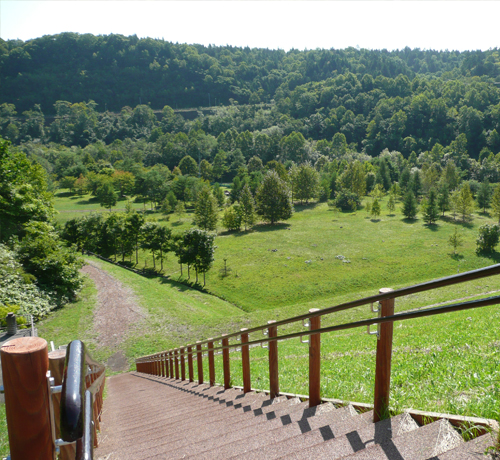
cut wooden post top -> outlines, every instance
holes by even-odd
[[[394,289],[390,288],[382,288],[380,289],[379,290],[379,294],[383,294],[394,291]]]
[[[55,360],[63,358],[65,358],[66,354],[66,350],[64,349],[56,349],[58,350],[51,351],[48,353],[49,359],[53,359]]]
[[[1,353],[16,354],[29,354],[34,352],[38,352],[49,347],[46,340],[42,338],[38,337],[22,337],[20,338],[12,339],[4,344],[1,348]]]

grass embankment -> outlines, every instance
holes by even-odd
[[[325,204],[297,208],[298,212],[285,224],[269,227],[257,227],[253,232],[232,234],[222,232],[217,239],[216,263],[207,276],[207,290],[240,306],[245,311],[174,282],[180,278],[179,267],[170,254],[163,270],[171,279],[145,278],[102,262],[102,266],[135,291],[142,306],[150,312],[149,330],[143,336],[129,338],[126,353],[129,358],[192,342],[196,340],[303,313],[313,307],[324,307],[376,293],[380,287],[400,287],[485,266],[496,262],[498,254],[489,259],[475,254],[475,242],[478,226],[493,222],[488,216],[476,215],[471,223],[463,224],[448,217],[433,226],[426,226],[421,220],[409,221],[402,219],[399,209],[393,216],[384,211],[380,219],[372,220],[363,212],[333,214]],[[494,307],[395,324],[391,406],[398,408],[413,408],[497,418],[500,399],[498,387],[500,355],[496,333],[500,310]],[[322,339],[322,396],[366,402],[372,401],[376,341],[375,337],[366,335],[365,330],[351,330],[325,335]],[[397,299],[396,310],[400,311],[460,298],[474,298],[500,289],[497,277]],[[297,340],[280,343],[280,384],[282,392],[307,393],[307,346]],[[252,352],[252,387],[268,388],[266,351],[255,347]],[[373,317],[367,306],[340,313],[333,318],[323,318],[323,325]],[[464,237],[464,245],[455,256],[446,242],[456,226]],[[179,232],[191,226],[191,218],[187,217],[178,222],[176,215],[164,224]],[[235,352],[231,361],[233,384],[241,384],[240,368]],[[139,266],[152,266],[151,256],[141,252]],[[221,357],[217,356],[217,381],[222,382]],[[223,258],[227,258],[230,276],[222,276]],[[298,330],[298,326],[287,326],[281,332]],[[350,264],[335,258],[344,255]]]
[[[478,229],[482,224],[495,222],[486,215],[476,214],[471,222],[464,223],[449,216],[428,227],[421,219],[411,220],[403,219],[399,204],[394,214],[387,213],[385,199],[382,203],[383,213],[378,219],[371,219],[364,210],[335,214],[330,211],[325,203],[307,206],[296,206],[296,213],[288,222],[272,226],[259,224],[251,232],[229,233],[220,228],[217,240],[216,261],[206,277],[206,290],[235,304],[247,312],[297,305],[319,307],[336,303],[337,296],[368,290],[375,292],[380,288],[414,284],[418,282],[486,266],[500,260],[500,254],[496,253],[490,258],[478,256],[475,252]],[[148,214],[177,233],[192,227],[192,213],[180,219],[172,214],[168,220],[160,214]],[[170,253],[164,263],[164,274],[175,280],[187,280],[187,270],[181,275],[175,256]],[[453,255],[448,240],[456,227],[465,241],[458,254]],[[151,253],[140,251],[138,267],[154,267]],[[230,276],[221,276],[226,258]],[[335,257],[344,255],[349,264]],[[196,278],[192,270],[190,283]]]

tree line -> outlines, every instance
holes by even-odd
[[[135,257],[135,266],[139,261],[138,254],[140,249],[151,252],[153,267],[156,271],[156,261],[160,262],[160,271],[163,271],[164,262],[169,253],[174,253],[182,270],[183,265],[187,265],[189,279],[191,267],[195,269],[197,284],[199,272],[203,274],[205,286],[205,274],[211,267],[214,261],[215,241],[215,235],[204,230],[193,228],[181,234],[173,234],[171,229],[162,225],[157,222],[147,221],[143,213],[131,211],[126,213],[112,213],[108,214],[94,213],[67,221],[62,232],[62,237],[81,251],[85,250],[105,256],[114,256],[115,262],[119,256],[124,263],[126,258]]]

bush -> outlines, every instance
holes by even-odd
[[[360,198],[357,194],[346,189],[342,189],[341,191],[337,192],[334,202],[336,206],[344,211],[349,210],[355,211],[361,204]]]
[[[499,241],[500,237],[500,228],[498,224],[490,225],[489,224],[479,227],[479,235],[476,241],[476,253],[492,252],[497,245]]]
[[[23,314],[31,314],[37,318],[40,318],[48,314],[55,305],[48,294],[40,290],[23,271],[21,266],[15,257],[15,253],[11,251],[5,246],[0,244],[0,308],[6,308],[8,312],[12,311],[13,306],[18,307],[16,313]]]

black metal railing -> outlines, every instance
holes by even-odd
[[[97,443],[96,432],[99,423],[102,406],[102,393],[104,388],[105,374],[105,366],[94,361],[86,351],[83,342],[79,340],[74,340],[67,346],[61,395],[60,416],[60,430],[61,438],[64,443],[77,443],[77,455],[76,460],[89,460],[93,458],[93,449]]]

